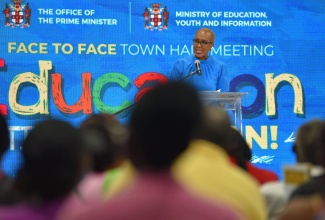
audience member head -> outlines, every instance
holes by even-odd
[[[123,156],[123,152],[125,148],[128,135],[126,127],[119,123],[113,116],[108,114],[103,113],[101,114],[96,114],[89,117],[80,125],[80,130],[82,135],[84,148],[90,156],[92,165],[92,170],[95,172],[102,172],[117,165],[119,161]]]
[[[252,156],[251,149],[242,135],[236,128],[232,127],[231,127],[229,135],[229,141],[225,148],[225,149],[229,155],[230,156],[234,157],[236,160],[237,165],[247,171],[246,162],[250,160]]]
[[[21,200],[29,202],[33,201],[42,203],[43,202],[61,198],[69,194],[79,181],[81,177],[81,157],[82,152],[80,136],[78,130],[66,122],[55,120],[47,120],[36,125],[27,136],[22,145],[22,151],[24,162],[24,164],[17,174],[16,183],[16,187],[21,196]]]
[[[303,124],[298,130],[297,135],[295,140],[294,149],[296,153],[298,162],[308,162],[314,165],[318,165],[325,166],[325,121],[316,119]]]
[[[224,148],[225,148],[228,143],[228,139],[231,127],[230,119],[229,118],[228,114],[223,109],[212,106],[209,106],[204,108],[203,117],[201,127],[198,132],[197,134],[197,138],[203,139],[209,141],[218,145]]]
[[[185,150],[200,120],[201,112],[201,104],[196,90],[189,85],[179,82],[170,82],[165,84],[157,86],[144,95],[136,105],[130,120],[130,157],[134,165],[139,169],[168,169],[176,157]]]
[[[281,213],[278,219],[279,220],[323,220],[324,218],[324,201],[319,194],[315,194],[314,195],[297,197],[289,202]]]
[[[4,172],[0,170],[0,204],[11,204],[13,199],[13,194],[11,191],[12,183],[12,179],[7,176],[6,176]],[[5,152],[8,150],[9,146],[9,133],[7,123],[4,117],[0,114],[0,162]]]
[[[7,148],[8,150],[9,144],[9,135],[8,126],[6,121],[4,117],[0,114],[0,161]]]

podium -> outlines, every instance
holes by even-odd
[[[242,98],[248,95],[248,93],[244,92],[229,92],[207,91],[200,91],[199,94],[201,100],[205,106],[214,106],[219,108],[223,108],[226,112],[227,111],[233,126],[235,126],[242,134],[242,110],[241,108]]]

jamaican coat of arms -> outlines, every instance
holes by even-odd
[[[145,29],[154,30],[156,29],[160,31],[168,28],[168,23],[169,13],[167,9],[167,6],[163,7],[162,8],[162,4],[151,4],[150,6],[146,7],[145,6],[145,11],[142,15],[144,18],[145,22],[144,27]]]
[[[6,3],[5,10],[4,8],[3,12],[5,16],[5,25],[7,26],[24,28],[25,27],[30,27],[30,24],[31,10],[28,3],[24,4],[24,0],[10,0],[13,2],[10,4]]]

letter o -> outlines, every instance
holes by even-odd
[[[212,11],[212,17],[218,17],[218,13],[214,11],[213,13]]]
[[[236,77],[231,80],[230,85],[230,90],[228,91],[234,92],[238,92],[242,88],[250,85],[256,88],[257,92],[257,93],[256,97],[254,101],[250,106],[246,107],[242,106],[242,117],[245,118],[254,118],[260,115],[264,112],[265,108],[265,87],[263,83],[260,79],[253,75],[249,74],[244,74]]]

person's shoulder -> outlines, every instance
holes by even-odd
[[[218,66],[226,66],[225,62],[224,62],[213,56],[209,56],[209,57],[206,61],[207,64],[210,64]]]
[[[176,61],[176,63],[181,63],[194,62],[195,58],[193,55],[188,55],[188,56],[180,58],[179,57]]]
[[[279,180],[279,179],[276,173],[272,171],[265,169],[259,168],[248,162],[246,164],[248,168],[249,173],[258,179],[261,184],[271,181],[275,181]]]
[[[261,191],[263,195],[279,195],[284,197],[286,189],[286,186],[284,182],[282,181],[272,181],[265,183],[260,186],[260,191]]]
[[[215,59],[218,64],[224,66],[226,65],[225,62],[222,61],[218,59]]]
[[[294,198],[301,196],[308,196],[319,193],[322,195],[325,195],[325,182],[324,178],[316,177],[317,178],[313,178],[306,182],[302,184],[293,191],[290,197],[290,201],[291,200]]]

